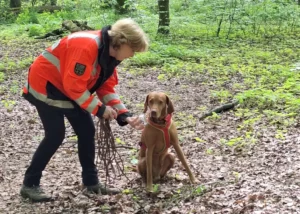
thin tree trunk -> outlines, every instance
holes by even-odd
[[[158,8],[159,18],[158,33],[161,34],[169,34],[169,26],[170,22],[169,11],[169,0],[158,0]]]
[[[236,10],[237,4],[236,0],[234,0],[234,8],[233,6],[234,10],[233,8],[233,13],[229,15],[229,21],[230,23],[229,30],[228,30],[226,39],[228,39],[232,29],[233,21],[234,23],[234,18]]]
[[[226,11],[227,1],[225,1],[224,6],[224,10],[220,19],[218,23],[218,27],[216,32],[216,36],[219,37],[221,30],[224,17],[224,15]]]
[[[216,35],[218,38],[221,30],[221,26],[223,21],[223,15],[224,17],[223,13],[222,16],[220,20],[219,21],[217,30]]]
[[[21,6],[21,0],[10,0],[10,8],[22,7]]]
[[[128,6],[125,6],[125,0],[117,0],[117,5],[116,3],[115,8],[118,14],[123,14],[127,12],[128,12]]]
[[[56,6],[57,4],[57,0],[50,0],[50,5],[52,6]]]

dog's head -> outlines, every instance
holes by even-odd
[[[159,92],[150,92],[147,96],[144,105],[144,113],[146,113],[149,107],[150,115],[150,117],[158,119],[163,119],[168,114],[170,114],[174,112],[174,109],[173,104],[169,98],[165,93]]]

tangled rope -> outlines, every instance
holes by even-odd
[[[101,169],[105,171],[106,183],[108,178],[112,178],[110,172],[113,172],[115,180],[118,177],[124,176],[129,180],[125,173],[124,168],[124,164],[120,154],[118,153],[113,134],[111,129],[109,120],[101,119],[100,118],[97,124],[96,140],[97,144],[97,158],[96,163],[99,167],[99,169]]]

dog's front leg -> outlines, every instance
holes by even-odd
[[[172,143],[172,144],[176,152],[179,159],[183,165],[187,172],[189,176],[191,182],[194,183],[196,182],[195,178],[190,168],[187,163],[186,159],[183,153],[182,149],[179,144],[177,131],[174,131],[174,128],[171,133],[170,132]]]
[[[178,142],[176,143],[173,144],[173,145],[179,159],[183,165],[187,172],[189,176],[191,182],[194,183],[196,182],[195,178],[188,164],[187,163],[186,159],[180,146]]]
[[[153,165],[152,167],[153,152],[154,148],[153,144],[149,144],[152,146],[147,147],[146,154],[146,158],[147,174],[147,178],[146,189],[148,192],[152,192],[153,177],[152,173],[153,173],[152,169]]]

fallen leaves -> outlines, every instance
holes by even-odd
[[[179,132],[182,148],[193,171],[200,181],[200,185],[190,185],[188,177],[178,160],[166,179],[160,183],[156,193],[149,196],[145,191],[145,187],[138,175],[133,169],[132,165],[137,163],[138,144],[141,132],[134,131],[128,127],[119,128],[115,121],[111,123],[116,140],[119,145],[118,149],[125,163],[130,183],[123,177],[108,180],[109,184],[123,189],[123,193],[115,196],[103,196],[84,195],[81,184],[81,167],[78,159],[76,137],[70,125],[66,122],[66,139],[63,144],[52,158],[43,173],[41,184],[44,189],[55,197],[55,201],[43,204],[32,204],[20,199],[19,192],[25,171],[44,133],[41,122],[34,107],[18,95],[9,90],[13,80],[19,80],[20,86],[25,83],[26,70],[19,70],[15,73],[7,76],[6,86],[0,94],[5,96],[5,100],[17,101],[10,112],[4,106],[0,106],[0,213],[141,213],[275,213],[295,213],[300,212],[300,179],[299,175],[300,161],[299,128],[289,128],[288,132],[280,134],[280,138],[276,138],[276,127],[269,126],[265,121],[251,128],[254,133],[261,133],[257,137],[258,141],[255,145],[241,148],[232,148],[220,143],[221,139],[237,139],[238,128],[242,121],[232,112],[223,113],[218,120],[196,121],[194,115],[200,115],[204,110],[199,110],[199,106],[210,108],[214,107],[216,103],[210,99],[210,90],[214,89],[214,84],[200,84],[205,76],[195,76],[200,82],[191,81],[188,76],[179,78],[172,78],[167,81],[162,80],[157,83],[157,72],[149,69],[147,73],[134,77],[135,81],[143,83],[142,88],[132,87],[125,81],[128,73],[120,68],[119,75],[121,84],[117,88],[134,114],[139,115],[142,110],[137,107],[143,102],[144,96],[148,91],[158,89],[169,93],[176,107],[175,120],[179,122],[182,128]],[[37,44],[36,54],[48,44],[42,42]],[[105,182],[105,173],[99,170],[100,181]],[[16,53],[21,51],[15,47]],[[125,143],[128,148],[121,147]],[[6,102],[8,107],[12,102]],[[179,87],[185,85],[189,87]]]

